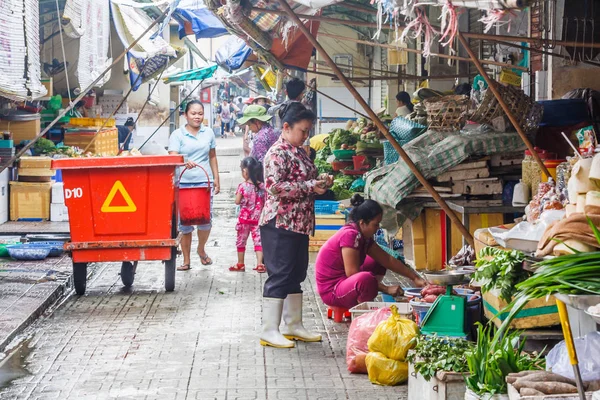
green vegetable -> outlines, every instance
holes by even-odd
[[[40,154],[46,154],[51,152],[55,150],[56,147],[54,143],[50,140],[43,138],[39,138],[34,145],[34,149],[35,153]]]
[[[340,175],[334,179],[333,183],[338,185],[344,189],[348,189],[349,190],[351,186],[355,179],[355,178],[349,175]]]
[[[315,159],[314,163],[317,169],[319,174],[323,173],[327,173],[329,174],[333,172],[333,168],[332,168],[331,164],[326,161],[319,159]]]
[[[579,252],[573,249],[575,253],[556,257],[534,264],[535,272],[530,278],[516,285],[518,292],[513,300],[503,311],[509,310],[509,314],[503,322],[497,336],[503,334],[514,317],[530,300],[545,297],[556,293],[580,295],[600,295],[600,252]],[[600,231],[588,217],[588,223],[600,245]]]
[[[465,354],[470,375],[465,377],[466,386],[478,395],[487,394],[507,394],[506,376],[511,373],[529,370],[545,369],[544,360],[540,355],[532,357],[522,352],[526,339],[520,340],[521,332],[516,331],[500,336],[493,336],[494,326],[489,324],[485,327],[478,323],[478,334],[476,345]]]
[[[477,269],[473,275],[473,279],[482,284],[482,291],[487,292],[493,289],[499,289],[501,298],[508,302],[512,302],[512,297],[516,291],[515,285],[527,279],[530,275],[521,267],[525,258],[525,254],[519,250],[506,251],[491,247],[485,247],[480,251],[476,265]]]
[[[413,365],[416,372],[422,375],[427,382],[435,375],[437,371],[448,371],[461,373],[468,372],[468,367],[465,356],[466,352],[472,350],[472,343],[463,339],[447,338],[443,338],[435,336],[426,337],[422,336],[413,339],[417,342],[413,352],[408,355],[407,360]]]
[[[337,129],[332,132],[330,142],[330,147],[335,150],[340,149],[343,143],[349,146],[355,145],[358,140],[359,136],[352,133],[352,132],[341,129]]]
[[[334,183],[334,184],[331,189],[334,193],[335,195],[335,199],[339,201],[344,200],[350,198],[355,193],[350,190],[345,188],[344,187]]]

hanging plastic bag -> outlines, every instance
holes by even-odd
[[[591,332],[585,336],[586,337],[574,339],[576,351],[578,356],[579,367],[583,381],[588,382],[592,382],[600,380],[600,332]],[[574,379],[574,374],[566,346],[565,341],[561,341],[550,351],[546,357],[546,364],[547,370],[558,374],[568,378]]]
[[[387,319],[391,316],[391,312],[388,307],[384,307],[372,312],[364,314],[353,320],[350,327],[347,341],[346,352],[346,359],[348,370],[352,373],[367,373],[365,362],[365,357],[369,351],[368,346],[368,341],[378,325],[378,324]]]
[[[408,363],[403,361],[398,361],[387,358],[384,354],[377,352],[369,352],[366,357],[366,363],[369,379],[372,383],[382,385],[391,386],[400,384],[408,380]]]
[[[408,352],[414,345],[411,340],[419,334],[419,329],[416,323],[410,320],[401,317],[396,306],[393,305],[390,307],[392,314],[386,321],[379,324],[370,338],[368,342],[368,347],[370,352],[380,352],[390,359],[398,361],[405,361]]]

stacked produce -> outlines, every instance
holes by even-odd
[[[536,396],[550,394],[562,394],[577,393],[577,387],[573,380],[554,373],[543,371],[528,370],[509,374],[506,378],[506,382],[514,387],[518,391],[521,396]]]
[[[350,198],[354,192],[363,192],[365,183],[360,176],[376,165],[376,160],[370,156],[382,155],[382,146],[379,140],[377,130],[372,123],[367,123],[367,119],[361,118],[354,122],[349,120],[346,129],[334,129],[324,141],[324,147],[316,153],[315,164],[320,174],[325,173],[334,175],[334,181],[331,189],[334,193],[336,200],[342,200]],[[357,154],[362,156],[362,164],[356,160]]]
[[[529,273],[523,270],[522,264],[525,259],[525,254],[519,250],[506,251],[491,247],[485,247],[480,251],[478,259],[476,262],[476,270],[472,277],[474,281],[480,283],[483,292],[488,292],[497,288],[500,292],[500,297],[509,302],[516,291],[515,285],[523,281],[529,277]]]

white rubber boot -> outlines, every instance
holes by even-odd
[[[303,325],[302,320],[302,302],[303,296],[301,292],[297,294],[289,294],[284,302],[283,311],[283,320],[284,324],[281,328],[281,332],[287,339],[308,342],[318,342],[322,340],[321,335],[307,330]]]
[[[295,343],[285,338],[279,331],[279,327],[281,320],[284,301],[283,299],[273,298],[265,298],[263,300],[263,304],[262,325],[263,329],[260,338],[260,344],[264,346],[270,346],[278,348],[291,348],[295,347]]]

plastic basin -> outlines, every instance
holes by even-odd
[[[53,257],[57,257],[61,256],[64,252],[64,242],[54,241],[52,242],[39,242],[27,243],[28,246],[33,247],[48,247],[52,248],[48,256]]]
[[[29,244],[20,244],[16,245],[11,245],[6,247],[9,254],[13,259],[23,261],[28,261],[43,260],[48,257],[48,256],[52,250],[52,246],[40,246]]]

